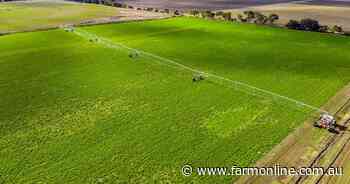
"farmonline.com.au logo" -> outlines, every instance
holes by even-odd
[[[185,176],[238,176],[249,175],[272,176],[303,176],[322,175],[339,176],[343,175],[343,169],[340,167],[331,167],[327,168],[319,167],[303,167],[299,168],[291,167],[283,167],[277,164],[271,167],[241,167],[237,166],[227,167],[193,167],[190,165],[184,165],[181,169],[182,174]]]

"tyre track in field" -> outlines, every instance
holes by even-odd
[[[338,159],[339,159],[342,154],[343,152],[344,154],[345,149],[348,145],[350,140],[350,138],[347,138],[345,143],[341,148],[339,152],[338,152],[336,156],[332,161],[330,165],[329,165],[325,171],[327,172],[328,171],[330,167],[334,167],[336,166],[335,164]],[[317,184],[321,183],[326,175],[324,174],[320,176],[316,183]]]

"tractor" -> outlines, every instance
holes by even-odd
[[[326,114],[321,114],[321,115],[318,120],[314,122],[314,127],[328,129],[329,132],[338,134],[339,132],[339,130],[337,128],[337,124],[335,119],[332,115]]]

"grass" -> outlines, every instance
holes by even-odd
[[[251,165],[269,151],[305,119],[308,112],[286,103],[251,95],[210,80],[205,80],[199,83],[191,83],[192,73],[167,67],[150,58],[141,57],[135,60],[128,57],[128,51],[108,48],[62,30],[17,34],[0,37],[0,137],[0,178],[6,182],[19,183],[58,183],[186,183],[229,183],[237,177],[209,176],[197,176],[185,177],[181,175],[181,167],[186,163],[196,167],[215,166]],[[157,54],[196,68],[250,84],[318,106],[324,103],[349,81],[349,55],[350,40],[345,38],[311,33],[187,18],[172,19],[96,26],[81,28],[116,42]]]
[[[93,4],[83,4],[70,2],[58,1],[33,1],[31,2],[23,2],[1,3],[0,6],[0,32],[24,31],[54,27],[64,24],[74,24],[79,23],[86,20],[116,16],[117,16],[117,11],[115,8],[106,6],[101,6]]]

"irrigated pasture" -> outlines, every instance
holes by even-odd
[[[181,183],[187,182],[200,183],[228,183],[237,177],[229,176],[197,176],[185,177],[181,175],[181,168],[185,163],[194,166],[247,166],[253,164],[301,123],[311,113],[308,109],[271,96],[257,96],[251,93],[210,78],[196,83],[191,82],[193,73],[166,66],[161,60],[142,56],[130,58],[128,50],[107,47],[99,42],[90,41],[72,32],[55,30],[42,32],[16,34],[0,37],[0,137],[0,178],[6,182],[21,183],[27,182],[98,183],[152,183],[156,182]],[[350,80],[347,74],[350,70],[350,40],[341,37],[250,25],[228,23],[186,18],[175,18],[163,20],[104,25],[78,28],[106,39],[164,57],[197,69],[242,82],[311,104],[318,107],[324,103]]]

